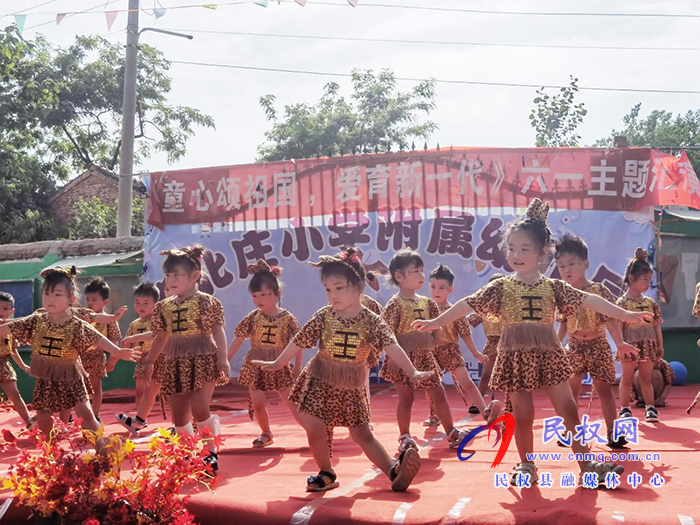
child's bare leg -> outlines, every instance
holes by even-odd
[[[191,392],[191,406],[192,414],[196,422],[203,422],[210,418],[211,414],[210,410],[210,406],[216,384],[214,383],[205,383],[202,388]]]
[[[483,396],[479,389],[474,383],[465,367],[459,367],[451,372],[454,378],[458,381],[460,386],[468,401],[475,405],[483,413],[486,406]]]
[[[533,426],[535,413],[534,404],[531,391],[519,391],[510,393],[513,409],[513,414],[515,421],[515,429],[514,434],[519,455],[522,463],[533,463],[526,456],[534,451],[534,441]]]
[[[637,367],[637,362],[628,362],[624,361],[621,362],[622,370],[622,374],[619,386],[619,397],[621,406],[629,406],[633,380],[634,378],[634,373]]]
[[[278,393],[283,403],[285,404],[292,414],[296,421],[300,423],[298,415],[299,415],[298,408],[297,404],[291,401],[289,398],[292,388],[293,387],[289,387],[284,389],[279,390]]]
[[[75,405],[74,409],[77,417],[82,418],[82,428],[96,432],[99,430],[100,425],[93,413],[90,403],[86,400]],[[98,453],[103,449],[104,443],[104,438],[96,439],[95,448]]]
[[[59,415],[60,420],[65,423],[69,423],[70,421],[71,416],[72,412],[72,409],[68,409],[70,410],[65,410],[60,412]]]
[[[489,360],[489,362],[483,364],[482,375],[479,382],[478,389],[482,396],[482,398],[489,388],[489,383],[493,369],[494,364],[492,360]]]
[[[569,382],[572,394],[575,402],[578,408],[578,402],[582,386],[582,375],[578,375],[570,378]]]
[[[191,408],[191,402],[190,393],[185,394],[174,394],[170,396],[170,404],[173,423],[175,427],[185,427],[189,424],[191,424],[192,413]]]
[[[328,472],[334,473],[330,457],[330,451],[327,436],[327,426],[325,422],[319,418],[306,413],[300,412],[298,416],[300,423],[306,432],[310,449],[319,469]]]
[[[614,426],[614,421],[616,417],[616,409],[614,396],[611,384],[594,380],[594,385],[600,399],[602,410],[608,432],[612,430]]]
[[[655,396],[654,395],[654,391],[652,383],[653,362],[648,360],[638,361],[639,380],[643,398],[646,405],[653,405]]]
[[[269,419],[269,415],[266,404],[266,392],[250,387],[249,390],[254,412],[254,416],[263,434],[264,433],[271,434]]]
[[[92,399],[92,408],[94,416],[98,418],[101,409],[102,401],[102,378],[99,378],[90,376],[90,382],[94,393]]]
[[[576,426],[580,424],[580,420],[577,407],[573,397],[569,383],[564,381],[554,386],[544,387],[544,391],[548,396],[555,410],[555,413],[564,420],[564,425],[567,431],[571,432],[572,442],[571,447],[573,452],[579,454],[585,454],[590,452],[589,447],[580,443],[581,442],[573,438],[576,433]],[[588,461],[578,461],[579,465],[582,471],[583,471]]]
[[[454,428],[453,417],[447,400],[445,391],[443,386],[441,384],[427,390],[428,393],[435,405],[435,409],[438,416],[444,429],[446,434],[450,434]]]
[[[371,462],[381,469],[384,474],[389,476],[389,472],[395,462],[388,454],[386,450],[379,441],[376,440],[368,425],[349,428],[350,435],[355,442],[360,446],[367,457]]]
[[[50,433],[53,427],[53,421],[52,414],[49,412],[39,410],[36,412],[37,416],[37,426],[47,437]]]
[[[136,407],[137,411],[141,404],[141,402],[144,397],[148,384],[147,380],[141,379],[136,379],[135,384]]]
[[[414,391],[411,387],[399,384],[395,384],[398,394],[397,419],[399,427],[399,431],[401,435],[410,434],[410,429],[412,406],[414,399]]]
[[[138,407],[137,416],[145,421],[150,413],[155,403],[155,401],[160,391],[161,385],[154,380],[151,380],[148,384],[144,395]]]
[[[0,383],[0,387],[4,390],[8,398],[12,403],[14,408],[26,425],[29,425],[30,418],[28,410],[26,405],[18,390],[16,381],[8,381]]]

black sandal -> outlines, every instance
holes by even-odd
[[[339,487],[339,482],[337,482],[337,476],[331,472],[321,470],[317,475],[312,475],[307,478],[307,483],[306,492],[320,492],[330,490]]]
[[[392,490],[397,492],[404,491],[409,487],[413,479],[420,469],[420,457],[418,453],[415,449],[410,448],[401,453],[396,464],[390,469],[389,476],[392,482]]]

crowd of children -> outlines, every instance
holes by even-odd
[[[613,439],[614,419],[632,416],[630,402],[634,380],[647,422],[658,422],[658,395],[653,386],[654,368],[666,371],[659,306],[646,295],[653,271],[644,251],[639,248],[624,273],[624,295],[617,300],[604,285],[587,280],[588,249],[584,240],[568,234],[554,241],[546,224],[549,206],[535,198],[524,217],[510,225],[504,236],[506,258],[513,274],[492,276],[488,284],[473,294],[450,304],[456,275],[442,263],[429,274],[430,299],[418,293],[426,283],[423,259],[417,252],[404,248],[390,261],[388,281],[399,289],[384,307],[363,293],[367,284],[377,290],[378,277],[365,271],[361,250],[351,247],[334,256],[321,256],[316,264],[328,301],[302,327],[291,312],[279,306],[282,293],[281,270],[262,260],[248,267],[250,293],[255,309],[238,322],[230,346],[226,342],[224,308],[216,298],[200,291],[203,247],[197,246],[164,251],[165,300],[154,283],[143,282],[134,290],[134,308],[139,318],[132,322],[123,340],[117,323],[125,308],[112,315],[104,313],[111,291],[103,278],[92,279],[84,289],[86,308],[76,306],[75,269],[51,269],[43,271],[42,308],[26,318],[13,319],[14,298],[0,292],[0,385],[28,428],[37,425],[44,432],[51,430],[54,413],[66,418],[74,411],[87,429],[98,430],[103,380],[119,359],[135,362],[136,414],[118,414],[118,421],[133,433],[143,430],[157,398],[168,399],[174,431],[193,435],[195,428],[209,428],[215,438],[220,432],[220,423],[209,407],[215,387],[230,381],[230,363],[246,339],[251,339],[237,381],[249,391],[249,413],[261,429],[252,447],[268,447],[275,439],[266,405],[266,393],[276,391],[304,431],[319,472],[307,478],[307,491],[325,491],[340,485],[331,461],[333,427],[346,427],[367,458],[385,473],[395,491],[407,490],[420,467],[419,448],[411,433],[412,408],[416,391],[424,391],[431,400],[431,413],[425,425],[443,425],[449,448],[457,448],[467,433],[456,427],[440,376],[449,371],[472,414],[481,414],[489,426],[506,410],[513,413],[520,462],[511,470],[511,483],[524,474],[537,481],[537,466],[527,458],[534,451],[534,391],[543,390],[572,438],[580,422],[577,405],[583,374],[590,374],[600,401],[611,448],[625,445],[624,438]],[[382,362],[380,375],[397,389],[398,458],[392,457],[372,433],[368,384],[369,369]],[[36,380],[32,400],[36,415],[31,417],[18,391],[10,359]],[[458,345],[461,338],[484,369],[479,385],[473,383]],[[621,465],[581,460],[580,473],[595,472],[601,484],[609,472],[622,473]],[[540,273],[541,261],[552,252],[562,280],[548,278]],[[621,362],[620,409],[617,413],[613,391],[616,359]],[[471,328],[483,325],[487,345],[479,353],[471,337]],[[215,472],[218,468],[217,438],[207,445],[207,461]],[[32,346],[30,367],[25,364],[16,350],[21,343]],[[588,453],[589,448],[575,439],[563,442],[577,453]],[[490,404],[484,398],[488,389],[505,393],[505,407],[493,394]],[[302,350],[319,349],[302,369]],[[618,349],[615,358],[607,339],[608,332]]]

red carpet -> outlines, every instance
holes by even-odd
[[[343,429],[336,429],[334,463],[341,488],[322,494],[306,494],[305,477],[318,471],[305,442],[305,434],[273,395],[270,409],[276,443],[267,449],[252,450],[251,443],[260,430],[247,416],[246,392],[237,386],[218,389],[214,399],[215,410],[222,417],[222,430],[227,442],[220,456],[222,468],[216,493],[195,493],[189,506],[200,524],[269,524],[384,523],[505,523],[581,523],[700,524],[698,489],[700,469],[700,407],[689,417],[684,411],[698,390],[697,384],[674,388],[668,400],[669,406],[660,410],[660,424],[640,423],[640,443],[628,451],[639,453],[641,460],[620,462],[625,466],[621,487],[613,491],[560,488],[560,477],[562,472],[579,472],[575,462],[538,461],[540,473],[551,472],[553,488],[494,488],[494,472],[507,472],[518,459],[514,440],[499,468],[489,468],[496,454],[482,434],[471,444],[476,453],[469,461],[459,462],[455,451],[448,448],[441,431],[420,426],[427,413],[427,401],[417,396],[412,430],[421,447],[422,467],[408,493],[393,493],[386,477],[374,468]],[[372,408],[376,436],[393,455],[398,434],[395,418],[396,396],[388,384],[373,385]],[[114,414],[131,408],[130,392],[107,392],[102,417],[108,423],[107,432],[121,433],[122,427],[114,422]],[[457,393],[451,388],[447,390],[456,419],[469,428],[482,423],[481,415],[472,420]],[[569,452],[541,441],[541,419],[536,426],[535,445],[536,452]],[[27,511],[12,506],[1,523],[26,523]],[[581,399],[580,414],[589,413],[592,420],[602,418],[597,398],[588,412],[589,400]],[[536,399],[538,418],[554,416],[548,400],[539,394]],[[19,418],[13,413],[0,414],[2,428],[18,429]],[[627,482],[627,474],[637,471],[644,482],[634,490]],[[648,482],[656,472],[666,480],[658,489]],[[4,470],[16,454],[0,456],[0,468]],[[594,444],[594,452],[610,454],[608,447]],[[644,455],[657,452],[661,459],[646,461]],[[154,409],[151,423],[163,422]],[[644,418],[641,409],[633,409],[635,416]]]

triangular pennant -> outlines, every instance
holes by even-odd
[[[107,11],[105,13],[108,31],[110,31],[115,21],[118,14],[118,11]]]
[[[163,16],[164,16],[167,10],[165,9],[167,8],[155,8],[153,9],[155,16],[156,19],[158,19]]]
[[[307,1],[308,0],[295,0],[296,3],[303,7],[306,5]]]
[[[56,24],[59,25],[66,15],[68,13],[58,13],[56,16]]]
[[[258,1],[254,1],[254,4],[265,8],[268,6],[268,1],[266,0],[256,0]]]
[[[358,3],[358,0],[347,0],[350,5],[354,7],[356,7]]]
[[[217,9],[218,5],[214,4],[207,4],[202,6],[205,8],[215,10]]]
[[[22,14],[20,15],[14,15],[15,22],[17,26],[20,37],[23,33],[24,27],[26,20],[27,15]]]

